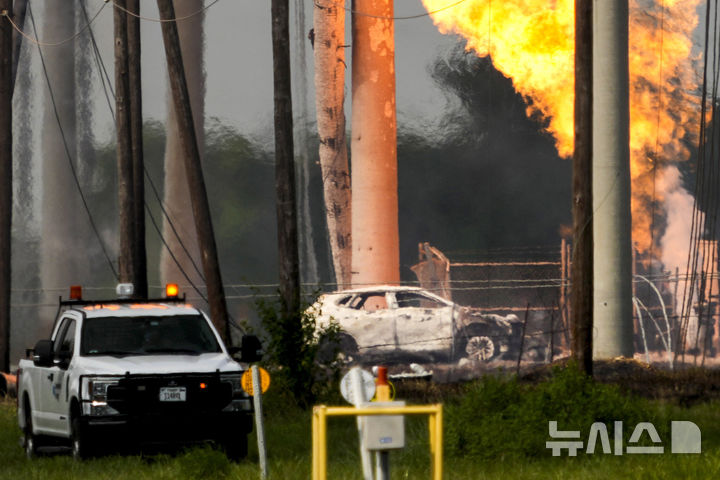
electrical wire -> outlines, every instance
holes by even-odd
[[[652,194],[651,201],[650,228],[650,257],[653,258],[654,246],[655,241],[654,236],[654,227],[656,203],[656,188],[657,166],[659,162],[660,133],[661,113],[663,105],[663,87],[663,70],[664,48],[664,29],[665,9],[663,0],[660,5],[660,41],[659,52],[658,81],[658,101],[656,121],[656,138],[652,163]]]
[[[167,211],[161,199],[157,188],[145,165],[144,168],[144,173],[158,202],[160,208],[178,241],[182,249],[187,256],[201,280],[205,281],[204,276],[182,239]],[[205,303],[209,303],[207,298],[196,284],[191,279],[169,246],[147,202],[145,202],[145,207],[154,228],[159,238],[169,254],[174,263],[193,289]],[[105,64],[98,49],[94,47],[97,63],[101,66],[100,71],[101,79],[103,72],[107,78],[107,84],[103,80],[102,85],[105,90],[105,94],[108,99],[108,105],[112,114],[113,122],[116,120],[107,89],[110,88],[110,93],[114,99],[115,95],[111,88],[112,83],[109,78]],[[242,332],[246,331],[234,318],[230,312],[228,312],[228,321],[230,325]],[[93,45],[97,45],[91,27],[89,30]],[[198,14],[197,12],[188,16],[176,19],[182,20]],[[205,10],[220,0],[216,1],[204,8]],[[143,18],[137,15],[132,15],[138,18]]]
[[[200,279],[204,280],[204,276],[179,234],[161,199],[156,185],[145,166],[143,166],[145,175],[158,202],[160,208],[166,220],[182,249],[194,268]],[[89,32],[94,47],[94,51],[100,74],[103,88],[114,124],[116,120],[110,97],[115,98],[115,93],[108,72],[97,45],[93,30],[90,27]],[[156,229],[158,234],[161,238],[169,251],[169,247],[165,241],[160,230]],[[175,256],[170,252],[172,258],[179,268],[181,266]],[[84,6],[81,1],[84,13],[85,11]]]
[[[712,10],[711,0],[706,1],[706,11],[704,57],[701,102],[700,129],[698,141],[698,154],[689,247],[687,261],[687,270],[690,280],[685,282],[676,345],[675,360],[681,354],[684,360],[690,319],[696,298],[700,301],[705,292],[697,287],[704,286],[708,278],[702,264],[698,273],[698,266],[701,254],[703,254],[703,263],[716,260],[708,258],[707,243],[702,240],[707,234],[708,219],[700,209],[717,200],[711,198],[711,193],[714,189],[712,185],[708,187],[707,169],[714,170],[712,161],[715,154],[716,131],[718,118],[714,117],[710,138],[710,157],[707,153],[708,136],[707,131],[708,70],[710,38],[709,33],[711,29],[710,19]],[[717,0],[714,5],[715,23],[713,30],[713,52],[716,57],[719,44],[717,26],[718,4]],[[717,81],[713,81],[711,88],[710,97],[713,103],[712,112],[715,112],[715,100],[717,96]],[[711,229],[714,240],[716,218],[711,218]],[[714,64],[716,79],[718,74],[716,62]],[[717,214],[717,206],[713,206],[712,211]],[[715,272],[715,266],[712,265],[710,274]],[[702,319],[698,318],[699,325]]]
[[[154,18],[142,16],[131,11],[117,4],[117,2],[113,1],[114,7],[123,12],[129,15],[142,20],[160,23],[178,22],[186,20],[203,13],[221,0],[215,0],[203,8],[202,8],[192,13],[182,17],[178,17],[170,19],[164,19]]]
[[[407,16],[385,16],[366,13],[343,6],[343,9],[355,15],[386,20],[407,20],[420,18],[432,15],[448,9],[452,8],[465,2],[467,0],[459,0],[459,1],[433,11],[415,15]],[[326,9],[330,7],[329,5],[322,5],[316,0],[314,2],[315,7],[322,9]],[[344,0],[339,0],[338,3],[342,2]]]
[[[84,208],[86,212],[92,229],[97,239],[102,251],[115,278],[119,280],[119,276],[111,260],[89,208],[87,200],[82,190],[72,158],[59,114],[51,83],[42,51],[41,45],[37,44],[40,59],[44,75],[46,80],[55,118],[56,118],[68,164]],[[37,30],[34,17],[32,10],[30,1],[28,1],[28,11],[34,32],[37,37]]]
[[[104,93],[113,121],[115,121],[115,114],[113,105],[108,90],[112,93],[113,100],[115,97],[113,86],[106,68],[104,64],[100,60],[100,54],[93,30],[90,26],[90,19],[89,19],[86,7],[86,0],[79,1],[84,16],[89,28],[88,29],[98,69],[100,73],[100,77]]]
[[[75,39],[85,32],[96,19],[106,6],[106,4],[103,4],[87,24],[71,36],[63,40],[56,42],[44,42],[39,40],[36,29],[35,32],[35,38],[25,33],[13,20],[11,15],[7,11],[3,11],[0,16],[5,17],[8,19],[14,30],[15,30],[28,41],[38,46],[51,47],[60,46]],[[28,1],[29,6],[29,0]]]

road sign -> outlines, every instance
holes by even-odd
[[[243,373],[241,380],[241,385],[244,391],[250,395],[254,395],[252,376],[251,370],[248,370]],[[259,372],[260,376],[260,384],[261,392],[265,393],[269,387],[270,383],[270,375],[264,368],[258,367]]]
[[[340,390],[344,399],[350,403],[357,406],[360,403],[368,402],[373,396],[375,392],[375,378],[371,373],[358,367],[355,367],[343,376],[340,385]],[[353,377],[355,375],[359,375],[360,391],[359,390],[360,398],[356,398]],[[353,373],[356,371],[360,373]]]

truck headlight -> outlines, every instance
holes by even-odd
[[[221,376],[221,381],[229,383],[232,385],[232,402],[222,410],[224,411],[252,411],[252,403],[250,397],[244,390],[242,386],[242,374],[227,374]]]
[[[119,384],[117,379],[97,377],[84,378],[83,395],[83,413],[87,415],[107,415],[118,414],[119,412],[107,404],[107,392],[109,387]]]

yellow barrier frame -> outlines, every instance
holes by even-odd
[[[422,405],[398,407],[357,408],[353,407],[330,407],[323,405],[313,407],[312,430],[313,451],[312,456],[312,480],[327,480],[327,417],[334,416],[404,415],[425,414],[429,415],[429,432],[430,450],[432,461],[432,480],[442,480],[442,443],[443,439],[442,422],[442,404]]]

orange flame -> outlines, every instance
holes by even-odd
[[[695,140],[700,115],[698,98],[693,92],[699,83],[693,67],[699,56],[693,53],[691,36],[698,22],[697,8],[700,0],[663,0],[661,7],[650,0],[631,0],[629,42],[631,149],[633,240],[641,252],[647,251],[658,240],[653,231],[653,201],[661,204],[666,196],[657,187],[657,169],[687,159],[689,154],[682,140]],[[457,33],[467,40],[467,50],[473,50],[480,56],[490,56],[496,69],[512,79],[515,89],[527,100],[527,116],[539,115],[547,121],[546,130],[554,136],[559,156],[568,157],[573,152],[574,52],[574,0],[469,0],[447,9],[448,0],[422,0],[433,20],[442,33]]]

